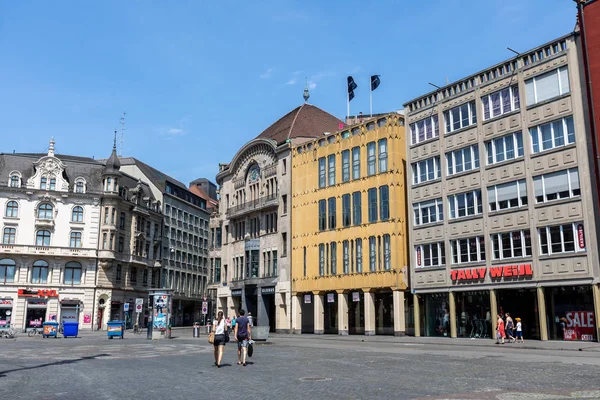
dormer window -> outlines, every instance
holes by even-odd
[[[16,188],[20,187],[20,176],[16,174],[12,174],[10,177],[9,184],[10,187],[16,187]]]
[[[42,177],[40,181],[40,189],[42,190],[46,190],[47,186],[47,179],[46,177]]]
[[[85,193],[85,179],[80,177],[75,180],[74,191],[76,193]]]
[[[51,178],[50,181],[49,190],[55,190],[56,184],[56,180],[55,178]]]

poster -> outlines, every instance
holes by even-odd
[[[84,323],[87,324],[91,323],[91,314],[84,314]]]
[[[309,294],[305,294],[304,297],[304,303],[306,304],[310,304],[311,302],[311,295]]]
[[[352,294],[352,298],[353,302],[360,302],[360,292],[353,292]]]
[[[564,326],[563,336],[564,340],[573,341],[581,340],[584,341],[593,341],[594,339],[595,328],[594,313],[593,311],[570,311],[565,313],[565,317],[561,318],[561,322]]]
[[[163,330],[167,330],[167,318],[169,302],[169,299],[167,295],[154,295],[153,304],[154,308],[153,327],[154,329]]]
[[[335,302],[335,298],[333,293],[328,293],[327,296],[327,302],[329,303],[333,303]]]

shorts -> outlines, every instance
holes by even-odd
[[[516,338],[522,338],[522,331],[517,331],[516,334]]]
[[[225,341],[225,336],[224,334],[214,335],[214,346],[225,346],[226,342]]]
[[[508,328],[506,331],[507,336],[513,337],[513,330],[512,328]]]
[[[247,347],[248,347],[248,337],[244,336],[239,336],[237,337],[238,341],[238,348]]]

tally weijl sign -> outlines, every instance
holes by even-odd
[[[488,267],[481,267],[459,270],[452,270],[450,273],[451,281],[456,282],[478,280],[484,280],[489,270],[490,277],[493,279],[508,278],[513,278],[533,276],[531,264],[522,264],[518,265],[494,266]]]

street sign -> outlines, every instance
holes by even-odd
[[[141,313],[143,309],[143,298],[136,298],[135,303],[135,309],[137,313]]]
[[[207,314],[208,312],[208,304],[207,302],[203,302],[202,305],[202,314]]]
[[[127,312],[129,311],[129,303],[124,303],[124,311]]]

